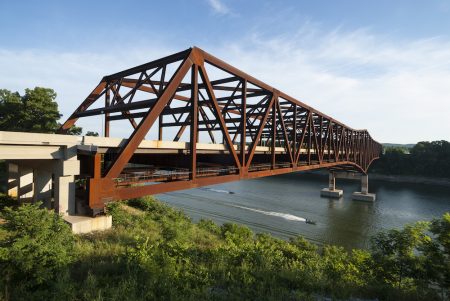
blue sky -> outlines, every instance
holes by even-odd
[[[150,1],[0,1],[0,88],[22,91],[25,87],[46,86],[57,90],[61,112],[67,117],[104,75],[196,45],[210,52],[249,73],[355,128],[367,128],[378,141],[405,143],[436,139],[450,139],[450,124],[447,120],[450,110],[450,1],[363,0],[357,1],[257,1],[232,0]],[[89,122],[81,125],[95,130],[95,124]]]

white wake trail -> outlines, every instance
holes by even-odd
[[[271,216],[275,216],[283,218],[287,220],[293,221],[306,222],[306,219],[301,217],[296,216],[291,214],[276,212],[270,211],[266,211],[258,209],[246,207],[245,206],[233,205],[233,207],[235,207],[251,211]]]

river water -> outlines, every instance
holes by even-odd
[[[359,190],[359,181],[336,179],[336,187],[344,190],[344,197],[338,200],[320,197],[320,190],[328,185],[328,176],[321,174],[293,173],[276,176],[235,182],[157,195],[158,199],[184,211],[196,221],[202,218],[212,219],[218,223],[233,222],[246,225],[257,232],[265,232],[284,238],[300,235],[317,244],[333,244],[340,245],[348,249],[368,247],[372,235],[384,229],[398,228],[408,223],[437,218],[450,211],[450,187],[416,184],[396,183],[378,180],[369,180],[369,191],[377,194],[377,200],[373,203],[351,200],[351,192]],[[305,223],[305,218],[316,221],[315,225]]]

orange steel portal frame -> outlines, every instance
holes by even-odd
[[[194,47],[167,57],[104,77],[98,85],[61,127],[60,132],[66,133],[79,118],[98,115],[104,115],[104,136],[109,138],[110,122],[117,120],[128,120],[133,131],[128,140],[118,147],[108,149],[104,152],[79,153],[85,182],[84,195],[94,213],[101,212],[107,202],[227,182],[320,168],[352,170],[364,173],[381,152],[381,145],[371,138],[367,130],[355,130],[245,73],[200,49]],[[187,149],[178,151],[138,152],[139,146],[152,128],[157,128],[158,140],[186,141]],[[223,143],[223,151],[198,151],[197,147],[200,137],[206,137],[210,144]],[[173,128],[163,132],[164,128]],[[170,139],[165,138],[171,133]]]

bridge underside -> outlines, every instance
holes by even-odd
[[[173,55],[105,77],[93,91],[62,126],[61,132],[67,132],[79,118],[101,115],[104,120],[104,136],[109,137],[111,122],[121,120],[127,122],[131,132],[129,138],[116,145],[93,143],[97,148],[81,147],[78,155],[82,165],[81,178],[84,194],[94,212],[103,209],[105,203],[140,196],[238,180],[320,168],[353,169],[365,173],[372,161],[378,157],[382,147],[364,130],[355,130],[287,95],[195,47]],[[157,137],[156,145],[150,146],[146,139],[152,135]]]

